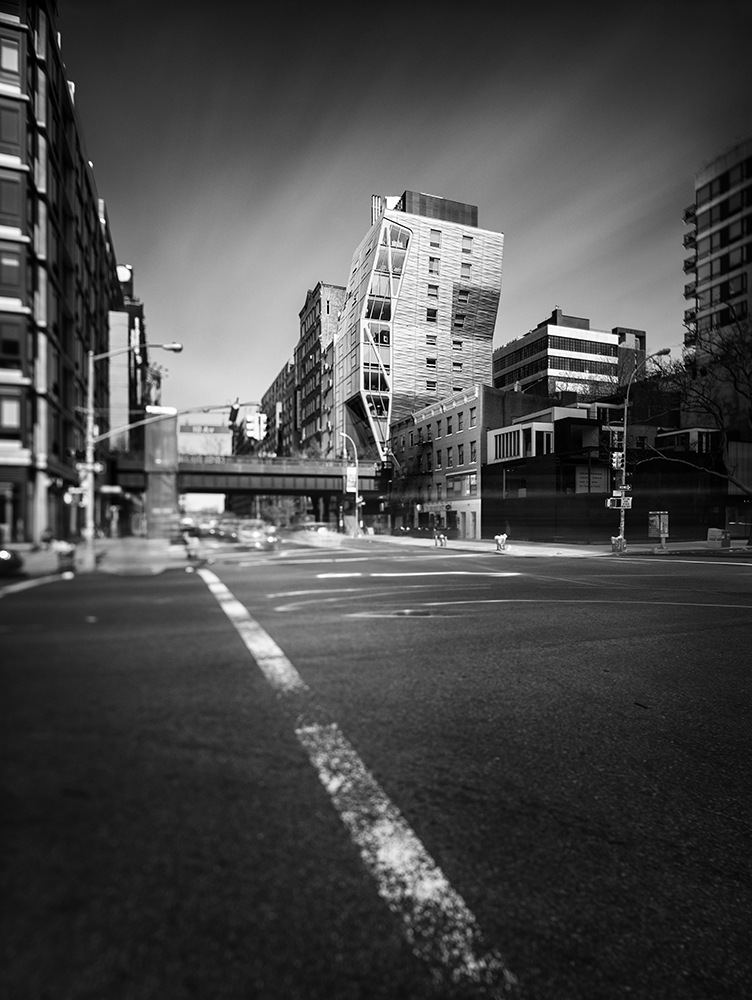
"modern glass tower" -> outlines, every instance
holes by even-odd
[[[684,272],[691,280],[684,287],[685,299],[694,300],[694,305],[685,311],[685,342],[690,346],[709,332],[749,318],[752,304],[752,138],[748,138],[724,153],[705,166],[695,177],[695,201],[684,211],[684,222],[689,227],[684,237],[684,246],[692,255],[684,260]]]
[[[399,198],[373,196],[371,227],[354,254],[334,345],[335,427],[354,438],[360,457],[385,461],[389,451],[390,425],[423,406],[479,383],[491,384],[492,342],[501,289],[503,234],[479,229],[477,207],[407,190]]]

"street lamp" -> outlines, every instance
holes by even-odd
[[[339,431],[341,435],[351,443],[353,449],[355,466],[355,505],[356,527],[359,527],[359,510],[358,503],[359,497],[358,492],[359,488],[358,467],[358,454],[356,444],[352,437],[343,431]],[[344,483],[345,489],[347,493],[347,475],[345,472],[345,479]],[[344,454],[346,467],[347,461],[347,450],[345,445],[345,450]]]
[[[625,530],[625,512],[624,499],[627,471],[626,463],[627,453],[627,439],[628,407],[630,390],[637,371],[653,358],[670,354],[670,348],[664,348],[645,357],[635,365],[629,378],[627,385],[624,402],[622,440],[621,467],[621,487],[622,503],[620,509],[620,528],[619,532],[620,546],[619,551],[625,551],[626,547]]]
[[[177,353],[183,351],[183,345],[175,341],[164,344],[138,344],[97,354],[90,350],[87,354],[87,395],[85,441],[85,460],[82,470],[85,474],[84,495],[86,499],[85,514],[83,570],[92,573],[96,569],[94,508],[95,498],[95,473],[97,469],[94,459],[95,440],[94,423],[94,364],[98,361],[145,348],[158,348]]]

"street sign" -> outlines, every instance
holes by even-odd
[[[77,462],[75,467],[78,472],[83,473],[90,471],[92,471],[96,474],[101,474],[104,470],[104,465],[99,462],[90,463],[82,462]]]
[[[354,466],[348,466],[346,470],[345,485],[345,492],[352,493],[357,493],[358,487],[358,469]]]

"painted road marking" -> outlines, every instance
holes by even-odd
[[[521,575],[521,573],[512,571],[459,571],[423,571],[401,572],[378,572],[370,574],[370,576],[379,578],[439,576],[469,576],[492,577],[512,577]]]
[[[491,571],[433,571],[377,572],[368,573],[354,572],[317,573],[315,579],[366,578],[387,578],[438,576],[468,576],[491,577],[509,577],[522,575],[518,572],[506,571],[495,572]]]
[[[415,955],[426,962],[437,979],[454,984],[480,984],[511,994],[518,982],[496,950],[485,950],[477,920],[423,846],[416,834],[370,773],[335,722],[322,723],[307,716],[309,688],[272,638],[258,625],[246,609],[212,571],[201,569],[197,571],[233,625],[271,686],[292,700],[298,718],[295,732],[339,814],[388,908],[401,920],[405,935]]]
[[[74,574],[56,574],[54,575],[39,577],[13,584],[8,585],[0,588],[0,598],[12,593],[20,592],[38,586],[49,583],[69,580],[74,578]]]

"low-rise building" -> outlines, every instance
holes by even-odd
[[[581,397],[592,398],[625,384],[637,365],[645,358],[646,336],[644,331],[621,327],[606,331],[591,328],[589,319],[564,315],[557,306],[549,318],[521,337],[511,341],[493,352],[493,386],[502,389],[534,390],[539,394],[552,396],[564,392],[575,392]]]

